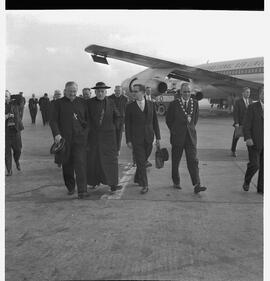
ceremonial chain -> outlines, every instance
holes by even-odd
[[[182,101],[182,98],[178,98],[180,105],[184,113],[187,118],[188,122],[190,122],[192,117],[194,105],[193,104],[193,100],[191,97],[190,100],[191,106],[189,114],[185,109]],[[188,108],[188,105],[187,106]]]

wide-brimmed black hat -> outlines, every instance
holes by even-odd
[[[50,153],[53,154],[54,154],[61,151],[64,147],[65,145],[65,139],[63,138],[61,138],[59,143],[56,143],[54,142],[50,149]]]
[[[103,82],[97,82],[95,87],[90,88],[93,89],[108,89],[112,87],[106,86],[107,85]]]
[[[167,149],[165,148],[161,148],[163,149],[158,148],[155,154],[155,164],[156,168],[160,169],[161,168],[164,166],[164,161],[167,161],[169,158],[169,154]]]

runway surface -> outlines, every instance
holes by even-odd
[[[233,130],[231,117],[227,116],[217,117],[213,115],[199,119],[197,127],[199,164],[201,181],[209,189],[195,196],[184,157],[180,165],[181,191],[173,189],[171,179],[171,164],[170,159],[162,169],[156,169],[154,161],[154,148],[150,160],[153,166],[148,169],[148,175],[150,192],[141,196],[139,187],[133,183],[134,168],[131,164],[132,160],[130,150],[126,147],[124,137],[119,161],[119,180],[124,185],[124,189],[112,195],[107,186],[101,186],[95,190],[91,190],[90,200],[79,200],[75,196],[67,196],[62,177],[62,171],[53,162],[53,157],[48,153],[53,140],[49,127],[42,125],[39,111],[36,125],[30,124],[29,114],[26,108],[24,118],[25,129],[22,134],[23,148],[21,163],[22,171],[18,172],[13,164],[13,177],[6,177],[6,204],[5,208],[6,230],[6,280],[166,280],[249,281],[263,280],[263,197],[256,193],[256,174],[249,192],[242,191],[243,179],[248,157],[245,145],[242,139],[238,143],[237,158],[230,157],[230,149]],[[159,117],[162,138],[160,146],[170,148],[168,131],[163,117]]]

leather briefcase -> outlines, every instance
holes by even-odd
[[[239,138],[244,136],[243,131],[243,126],[242,125],[240,126],[235,127],[235,135],[234,133],[235,138]]]

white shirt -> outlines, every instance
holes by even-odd
[[[264,103],[260,101],[262,107],[263,113],[264,111]]]
[[[151,101],[152,99],[151,100],[151,95],[146,95],[145,98],[146,96],[146,100]]]
[[[190,99],[186,100],[182,98],[182,102],[184,107],[185,106],[185,102],[186,102],[186,106],[187,108],[186,109],[187,111],[189,100]]]
[[[144,97],[141,101],[137,100],[136,101],[141,110],[144,111],[145,105],[145,101]]]
[[[249,99],[247,98],[243,98],[244,102],[246,106],[247,108],[249,104]]]

